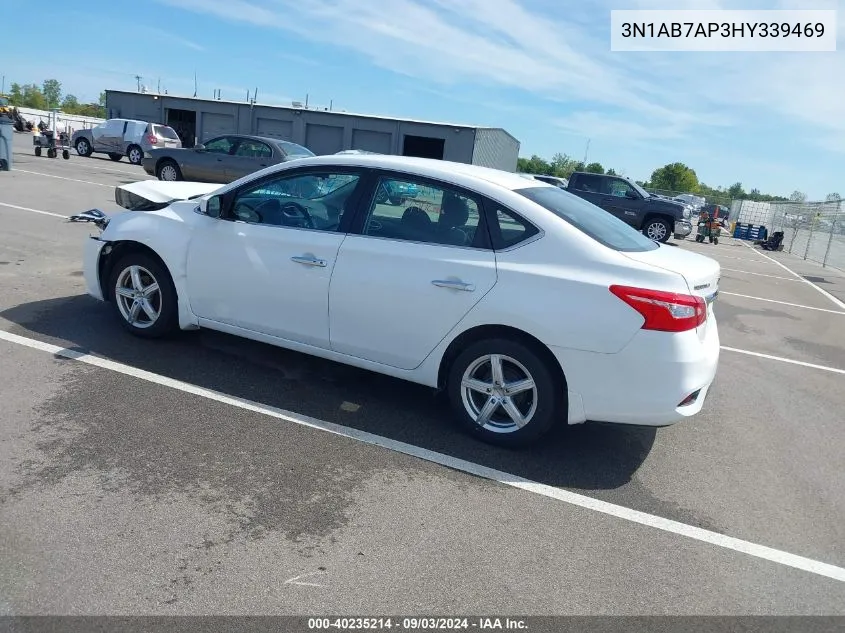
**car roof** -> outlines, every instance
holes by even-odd
[[[532,178],[526,178],[523,174],[463,163],[433,159],[380,154],[331,154],[297,159],[295,164],[299,166],[312,165],[316,166],[327,165],[352,166],[399,171],[406,171],[415,175],[448,181],[481,181],[511,190],[517,190],[529,187],[553,187],[555,186]]]

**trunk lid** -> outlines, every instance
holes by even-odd
[[[216,183],[204,183],[177,181],[145,180],[115,187],[115,202],[120,206],[129,210],[148,211],[164,208],[177,201],[184,200],[209,194],[223,186]]]
[[[624,255],[633,260],[680,274],[685,280],[691,294],[704,298],[708,303],[712,303],[718,293],[721,270],[720,264],[712,258],[685,250],[675,246],[661,245],[658,249],[642,252],[625,252]]]

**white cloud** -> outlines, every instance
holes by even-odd
[[[554,121],[561,129],[589,136],[677,139],[722,133],[730,126],[752,126],[772,114],[784,126],[796,126],[825,147],[845,148],[845,58],[840,53],[612,53],[609,49],[609,10],[623,8],[667,8],[664,0],[601,0],[572,8],[557,3],[520,0],[390,0],[388,11],[382,2],[362,0],[158,0],[180,8],[213,15],[229,21],[291,31],[301,37],[357,53],[374,64],[397,73],[460,91],[461,85],[512,89],[514,105],[519,103],[521,90],[576,110]],[[672,9],[773,8],[771,2],[755,1],[675,0]],[[803,0],[781,0],[781,8],[805,8]],[[836,8],[837,2],[830,0],[812,8]]]

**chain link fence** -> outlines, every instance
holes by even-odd
[[[745,200],[736,200],[731,207],[731,221],[767,226],[769,236],[778,231],[784,231],[783,250],[804,259],[816,262],[828,267],[845,270],[845,203],[841,200],[818,202],[756,202]]]
[[[732,201],[731,197],[727,194],[723,195],[710,195],[706,196],[698,194],[692,194],[705,199],[705,204],[716,204],[728,207],[730,208]],[[650,193],[663,196],[670,198],[674,198],[679,195],[688,194],[688,192],[674,191],[651,188],[646,186],[645,190]]]

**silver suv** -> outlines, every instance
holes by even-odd
[[[94,153],[107,154],[113,161],[120,161],[125,155],[131,164],[140,165],[145,151],[155,148],[182,148],[182,142],[174,130],[169,126],[137,120],[123,119],[110,119],[90,129],[78,130],[72,135],[71,144],[80,156],[90,156]]]

